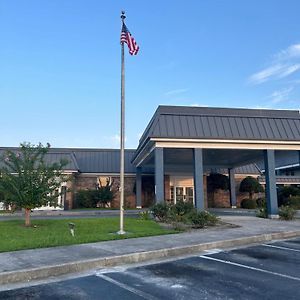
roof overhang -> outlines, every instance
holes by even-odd
[[[155,142],[155,147],[172,148],[192,148],[215,149],[244,149],[267,150],[300,150],[300,141],[281,141],[255,140],[245,140],[205,139],[186,139],[156,138],[151,138],[150,141]]]
[[[257,155],[258,151],[267,150],[282,150],[291,151],[300,150],[300,141],[293,141],[291,140],[287,141],[265,140],[252,140],[208,139],[194,139],[172,138],[154,138],[149,138],[148,142],[143,145],[137,152],[133,160],[133,164],[137,166],[145,165],[153,156],[153,152],[155,148],[176,149],[193,149],[195,148],[217,150],[233,150],[235,155],[239,149],[243,153],[248,152],[249,160],[244,162],[246,163],[252,162],[249,153],[253,150],[253,162],[258,157]],[[236,163],[237,167],[241,163],[237,157]]]
[[[300,183],[300,176],[276,176],[276,184],[294,184],[299,185]],[[265,176],[261,176],[259,177],[259,181],[261,184],[265,184],[266,183]]]

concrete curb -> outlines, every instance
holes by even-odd
[[[107,267],[112,267],[118,265],[142,262],[151,260],[183,255],[191,254],[207,250],[218,248],[228,248],[246,245],[254,243],[268,242],[272,240],[292,238],[300,236],[300,230],[294,231],[272,233],[234,239],[219,241],[179,247],[148,251],[95,259],[83,260],[75,262],[49,266],[39,268],[35,268],[16,271],[4,272],[0,274],[0,284],[8,284],[22,282],[28,282],[33,280],[44,279],[50,277],[57,276],[86,271],[93,269]]]
[[[66,216],[64,217],[72,216],[70,217],[77,216],[92,216],[115,215],[119,215],[119,210],[85,210],[75,211],[71,210],[67,211],[61,210],[54,211],[48,210],[50,211],[35,211],[31,213],[31,217],[37,217],[58,216]],[[22,212],[16,212],[12,213],[0,213],[1,218],[2,217],[24,217],[24,213]],[[125,214],[130,215],[137,214],[144,210],[141,209],[139,210],[125,210]]]

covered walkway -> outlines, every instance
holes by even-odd
[[[235,168],[263,160],[265,172],[268,217],[273,218],[278,217],[278,209],[276,188],[275,163],[275,157],[279,152],[281,156],[291,151],[297,153],[300,160],[300,116],[298,111],[274,110],[238,109],[194,107],[159,106],[140,140],[138,148],[133,159],[133,163],[137,168],[136,186],[137,202],[141,204],[141,180],[142,174],[152,172],[155,177],[155,196],[158,203],[173,195],[170,189],[170,180],[176,180],[176,176],[185,176],[192,179],[194,205],[199,209],[205,209],[205,190],[204,175],[216,168],[227,168],[230,181],[230,200],[232,208],[236,206],[236,198],[234,174]],[[185,197],[189,195],[184,189]]]

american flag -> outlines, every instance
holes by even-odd
[[[132,35],[130,33],[128,29],[124,23],[123,24],[121,34],[121,43],[125,43],[127,44],[129,49],[129,53],[132,55],[136,55],[138,53],[139,49],[139,47],[136,42]]]

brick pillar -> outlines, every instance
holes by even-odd
[[[165,200],[170,200],[171,196],[170,195],[170,177],[169,175],[165,175],[164,178],[164,186]]]

